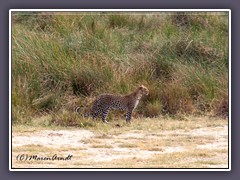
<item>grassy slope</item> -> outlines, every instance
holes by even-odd
[[[13,17],[12,40],[12,87],[13,123],[31,123],[36,116],[50,113],[50,118],[46,124],[50,125],[53,121],[63,125],[74,125],[80,118],[71,113],[76,105],[84,106],[91,103],[95,96],[104,92],[119,93],[124,94],[133,90],[140,84],[146,85],[150,91],[150,95],[141,102],[135,115],[153,117],[162,114],[202,114],[211,113],[215,115],[228,115],[228,15],[215,13],[191,15],[156,13],[141,14],[99,13],[68,13],[62,14],[58,13],[52,14],[46,13],[24,14],[16,13]]]

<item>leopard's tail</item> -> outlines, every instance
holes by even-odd
[[[81,109],[78,105],[76,108],[75,106],[75,111],[76,113],[80,113],[80,109]]]
[[[75,108],[75,112],[79,114],[81,113],[81,109],[82,108],[78,106],[76,107]],[[90,113],[84,113],[80,114],[83,116],[81,117],[87,118],[91,116]]]

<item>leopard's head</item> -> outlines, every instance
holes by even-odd
[[[149,94],[149,90],[144,86],[142,84],[139,88],[138,86],[138,89],[142,95],[148,95]]]

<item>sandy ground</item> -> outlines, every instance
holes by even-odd
[[[194,129],[189,131],[180,130],[168,131],[160,131],[156,133],[151,133],[138,130],[133,130],[128,132],[124,132],[120,134],[109,135],[106,137],[99,137],[99,132],[81,129],[77,130],[44,130],[28,133],[13,133],[12,140],[12,146],[14,150],[20,147],[32,146],[35,145],[43,147],[52,148],[58,153],[58,148],[66,148],[64,153],[72,154],[75,159],[75,166],[85,168],[92,167],[98,167],[97,164],[108,163],[114,160],[120,160],[132,158],[147,159],[159,154],[169,154],[177,152],[182,152],[189,151],[189,147],[176,143],[172,146],[160,146],[160,150],[149,149],[136,147],[135,144],[142,143],[142,147],[147,147],[146,141],[162,141],[170,138],[183,136],[196,137],[204,139],[206,137],[211,137],[212,141],[208,142],[204,141],[200,142],[195,145],[195,150],[203,149],[207,150],[216,149],[221,150],[228,149],[228,126],[221,127],[211,127]],[[202,161],[208,161],[221,159],[223,163],[219,164],[210,164],[205,167],[214,168],[227,168],[228,157],[227,153],[224,154],[218,154],[211,158],[205,159],[203,157]],[[27,167],[23,163],[17,164],[19,161],[14,161],[16,167]],[[53,164],[44,165],[44,167],[58,167]],[[190,163],[195,160],[189,158],[187,161]],[[78,164],[77,162],[80,157],[82,163]],[[19,153],[13,153],[14,157]],[[67,148],[70,151],[66,151]],[[85,154],[84,156],[80,154]],[[34,167],[39,167],[35,165]]]

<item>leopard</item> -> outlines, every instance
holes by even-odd
[[[139,103],[139,102],[143,95],[147,95],[150,93],[149,92],[148,88],[143,85],[137,87],[134,91],[129,94],[125,95],[106,94],[101,94],[96,98],[90,111],[89,115],[92,116],[93,120],[96,120],[100,115],[104,123],[108,123],[107,118],[108,114],[110,110],[115,110],[126,111],[126,123],[130,123],[132,115],[132,113],[137,107]]]

